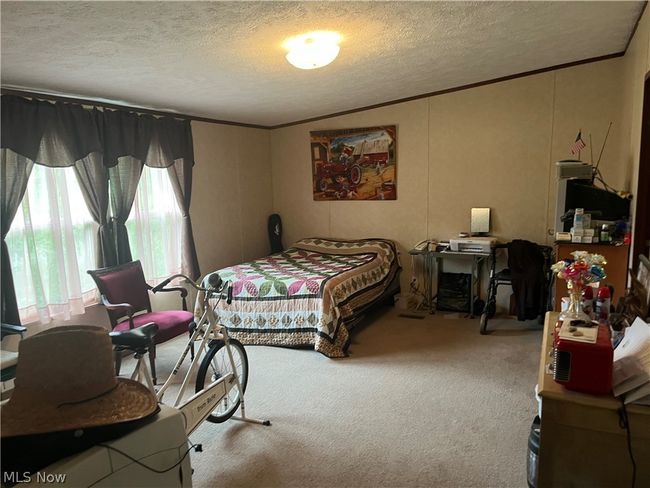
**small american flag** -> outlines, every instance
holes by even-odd
[[[586,143],[582,140],[581,135],[581,131],[579,131],[577,135],[576,139],[571,148],[571,153],[575,155],[575,154],[579,154],[580,151],[586,147]]]

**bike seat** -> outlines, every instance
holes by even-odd
[[[153,338],[158,331],[158,325],[153,322],[150,322],[140,327],[121,331],[115,331],[108,333],[112,341],[113,345],[133,349],[147,349],[153,340]]]

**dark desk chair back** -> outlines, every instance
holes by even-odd
[[[506,244],[498,244],[492,250],[490,262],[490,276],[486,304],[480,319],[480,330],[482,334],[487,333],[487,327],[488,319],[492,318],[496,311],[496,299],[498,287],[502,285],[507,285],[512,287],[517,305],[517,314],[518,320],[526,320],[538,318],[543,322],[545,312],[551,309],[550,304],[552,277],[551,267],[553,256],[552,247],[540,245],[526,240],[514,240]],[[508,252],[508,266],[496,272],[497,253],[500,248]]]

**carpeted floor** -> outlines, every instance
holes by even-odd
[[[271,419],[271,428],[229,420],[223,424],[204,423],[191,437],[192,442],[203,444],[203,453],[192,453],[193,481],[196,487],[269,487],[273,486],[322,487],[526,487],[525,463],[529,428],[536,411],[534,392],[542,328],[535,323],[496,318],[489,325],[494,332],[486,337],[478,334],[478,321],[439,314],[420,320],[398,317],[399,310],[385,308],[354,335],[349,358],[332,360],[313,351],[254,346],[247,347],[251,371],[246,399],[248,415]],[[158,367],[160,378],[165,377],[183,343],[177,340],[159,347]]]

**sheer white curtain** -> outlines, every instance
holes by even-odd
[[[21,321],[27,323],[39,320],[45,324],[53,319],[63,320],[69,319],[70,315],[83,313],[86,305],[97,302],[98,296],[91,278],[87,275],[86,270],[95,268],[95,237],[98,227],[89,214],[72,168],[52,168],[39,165],[34,165],[23,200],[6,239],[9,251]]]
[[[153,168],[145,166],[136,191],[136,195],[130,215],[126,222],[132,256],[134,260],[139,259],[142,264],[144,273],[148,282],[155,285],[172,274],[179,273],[181,269],[181,229],[182,217],[176,201],[166,168]]]
[[[6,239],[10,257],[21,321],[27,323],[38,321],[46,323],[52,320],[67,320],[72,315],[84,313],[85,307],[98,302],[98,294],[94,283],[86,271],[95,268],[95,252],[97,227],[88,210],[72,168],[56,168],[34,165],[23,200]],[[141,259],[146,278],[153,285],[172,275],[181,271],[181,217],[166,169],[145,167],[137,190],[136,197],[127,225],[133,259]]]

